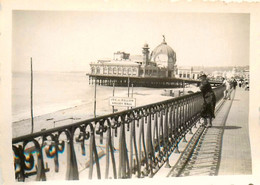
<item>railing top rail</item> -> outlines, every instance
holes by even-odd
[[[110,117],[111,118],[115,118],[121,115],[126,115],[130,112],[139,111],[143,109],[146,109],[150,107],[154,107],[159,106],[163,104],[167,104],[172,103],[194,96],[201,94],[201,92],[196,92],[194,93],[178,97],[173,98],[159,102],[141,106],[137,107],[131,109],[118,112],[104,115],[98,117],[85,120],[75,123],[70,124],[63,126],[61,126],[54,128],[25,135],[17,137],[12,139],[12,143],[17,143],[26,140],[31,140],[36,137],[48,135],[54,132],[58,132],[62,130],[65,130],[72,127],[77,127],[83,124],[88,124],[97,122],[101,120],[105,120]],[[222,86],[219,86],[214,89],[216,89]]]

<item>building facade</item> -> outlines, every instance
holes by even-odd
[[[174,77],[176,73],[176,54],[173,49],[169,46],[167,44],[163,36],[163,42],[159,45],[150,53],[150,49],[147,43],[143,45],[142,51],[142,55],[134,55],[132,58],[129,53],[121,52],[119,51],[114,53],[113,59],[99,60],[90,64],[91,70],[91,75],[115,76],[141,77]]]
[[[193,67],[178,67],[177,70],[176,76],[177,78],[190,79],[198,80],[200,75],[201,73],[202,75],[203,71],[197,71],[193,70]]]

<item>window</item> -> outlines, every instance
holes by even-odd
[[[94,74],[95,72],[95,68],[93,66],[91,69],[91,73]]]
[[[108,74],[112,74],[112,68],[110,66],[108,69]]]
[[[131,69],[129,67],[127,71],[128,75],[131,75]]]
[[[100,74],[100,68],[98,66],[97,69],[96,73],[99,74]]]
[[[117,74],[117,70],[115,66],[113,69],[113,74]]]
[[[133,68],[132,72],[133,70],[133,75],[136,75],[137,74],[137,70],[138,69],[134,68]]]
[[[143,69],[140,69],[140,75],[143,75],[144,72]]]
[[[104,67],[103,72],[103,74],[107,74],[108,70],[107,67]]]

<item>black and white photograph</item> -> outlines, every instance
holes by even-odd
[[[177,11],[146,9],[135,11],[117,8],[85,9],[23,9],[18,7],[9,12],[11,17],[9,51],[9,74],[1,72],[1,86],[9,88],[8,92],[1,91],[1,98],[9,97],[10,102],[5,105],[10,108],[8,121],[9,132],[8,154],[10,174],[8,178],[10,182],[36,183],[37,181],[54,182],[59,181],[81,183],[90,183],[96,180],[104,180],[113,183],[120,179],[139,181],[143,182],[162,179],[171,182],[195,178],[197,182],[214,184],[218,178],[229,177],[235,181],[225,181],[229,184],[244,183],[255,184],[254,178],[258,170],[259,157],[255,158],[259,150],[255,148],[259,140],[259,110],[254,109],[258,106],[256,89],[257,79],[256,53],[252,36],[258,37],[253,26],[257,19],[251,15],[249,11]],[[236,177],[242,177],[243,181],[238,181]],[[6,66],[3,61],[1,71]],[[203,181],[205,177],[209,182]]]

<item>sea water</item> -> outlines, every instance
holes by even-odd
[[[94,95],[94,84],[89,84],[89,77],[83,72],[33,72],[33,117],[38,116],[81,105],[85,105],[91,107],[91,113],[93,113]],[[30,72],[14,72],[12,75],[12,121],[15,122],[22,120],[29,119],[31,116],[31,76]],[[134,97],[137,98],[137,102],[136,106],[153,103],[167,99],[167,97],[160,96],[164,89],[139,87],[134,87]],[[111,97],[113,92],[113,87],[105,86],[97,86],[97,98],[102,107],[97,107],[103,109],[101,108],[109,105],[109,97]],[[116,91],[115,96],[124,97],[128,97],[128,91],[127,87],[116,87]]]
[[[83,72],[33,72],[33,116],[39,116],[45,114],[72,107],[78,105],[89,103],[93,101],[94,93],[94,85],[89,84],[88,76]],[[12,118],[13,122],[21,120],[30,118],[31,114],[31,72],[14,72],[12,75]],[[103,87],[102,90],[105,93],[110,93],[112,96],[111,87]]]

